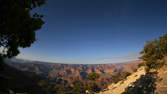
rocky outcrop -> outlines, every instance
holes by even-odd
[[[157,71],[159,73],[157,74],[158,78],[156,84],[156,92],[155,90],[156,93],[154,94],[167,94],[167,56],[165,59],[165,65]]]
[[[166,56],[163,60],[164,62],[163,66],[156,69],[150,69],[150,70],[146,72],[144,67],[139,68],[137,71],[138,72],[135,72],[131,75],[127,77],[127,79],[117,82],[119,83],[109,85],[107,89],[105,89],[99,93],[97,94],[167,94],[167,58]]]
[[[132,82],[133,83],[141,77],[141,76],[146,74],[145,67],[141,67],[137,70],[138,71],[129,76],[124,80],[120,81],[117,83],[116,84],[114,83],[110,85],[109,85],[107,89],[105,89],[99,93],[97,94],[120,94],[124,92],[127,87],[132,86]]]

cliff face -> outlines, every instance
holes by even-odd
[[[156,94],[167,94],[167,66],[165,66],[161,68],[158,72],[158,78],[159,78],[156,83],[157,84],[156,87],[156,92],[155,90]]]
[[[108,88],[103,91],[102,91],[99,93],[96,94],[123,94],[121,93],[125,92],[125,90],[128,86],[132,86],[132,82],[133,83],[138,80],[141,76],[146,74],[145,68],[144,67],[140,67],[137,71],[138,72],[135,72],[131,75],[129,76],[124,80],[117,82],[119,83],[114,83],[108,86]]]
[[[145,71],[145,67],[142,67],[137,70],[137,72],[135,72],[131,75],[129,76],[124,80],[118,82],[118,83],[109,85],[107,89],[105,89],[99,93],[97,94],[167,94],[167,56],[165,59],[164,57],[165,64],[161,67],[157,69],[151,69],[151,70],[147,72]]]
[[[156,83],[156,92],[155,90],[156,94],[167,94],[167,57],[163,58],[165,59],[164,62],[165,60],[165,65],[161,68],[158,70],[158,75],[157,73],[158,79]]]
[[[53,84],[64,84],[65,86],[69,86],[76,81],[80,81],[84,83],[88,82],[86,78],[89,73],[94,72],[99,73],[100,75],[100,77],[96,82],[102,89],[107,87],[112,81],[112,75],[115,73],[121,73],[126,71],[131,73],[136,69],[138,64],[142,62],[138,61],[135,61],[133,62],[124,63],[116,64],[94,64],[90,65],[78,64],[66,64],[48,63],[38,62],[24,63],[12,62],[8,62],[8,64],[15,67],[20,70],[25,71],[32,72],[36,74],[41,76],[42,77],[49,79],[49,81]]]

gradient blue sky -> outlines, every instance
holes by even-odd
[[[38,9],[33,10],[43,14],[44,14],[45,25],[42,26],[44,27],[36,32],[37,40],[30,48],[21,49],[21,54],[17,57],[21,58],[43,61],[50,61],[60,63],[81,63],[86,64],[105,63],[124,62],[133,60],[137,60],[138,54],[144,45],[146,40],[151,40],[157,38],[163,34],[167,33],[167,0],[47,0],[47,4]]]

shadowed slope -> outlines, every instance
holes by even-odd
[[[9,94],[9,90],[11,92],[17,93],[21,93],[36,94],[46,94],[44,90],[42,90],[42,88],[37,85],[37,81],[39,80],[38,77],[32,74],[33,76],[33,78],[28,77],[28,73],[22,72],[5,64],[4,67],[5,68],[1,71],[0,72],[0,94]]]

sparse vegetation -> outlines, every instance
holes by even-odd
[[[141,66],[145,66],[145,64],[144,63],[140,63],[139,65],[138,63],[138,68],[143,67]]]
[[[94,83],[88,83],[87,88],[89,91],[93,93],[94,92],[99,92],[100,90],[100,89],[97,84],[93,82]]]
[[[94,72],[93,72],[89,74],[88,73],[87,79],[93,81],[97,80],[99,78],[99,74]]]
[[[82,82],[78,81],[75,81],[77,82],[74,82],[74,86],[72,88],[72,92],[74,92],[78,94],[84,94],[86,89]]]
[[[115,83],[116,83],[122,80],[125,80],[127,76],[131,75],[131,73],[127,72],[122,72],[121,74],[117,73],[115,73],[112,77],[112,82]]]
[[[131,93],[136,94],[154,94],[155,88],[156,90],[156,85],[155,80],[156,82],[157,75],[156,74],[158,73],[154,72],[154,73],[149,72],[145,75],[144,75],[130,86],[126,88],[125,92],[121,93],[124,94],[133,94]]]
[[[100,87],[99,89],[98,85],[94,82],[100,77],[98,73],[93,72],[89,74],[88,73],[87,79],[91,81],[91,82],[88,83],[87,88],[90,92],[99,92],[100,91]]]

